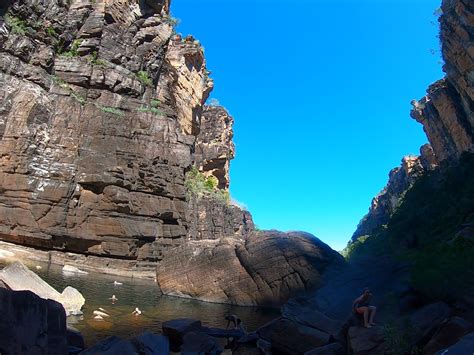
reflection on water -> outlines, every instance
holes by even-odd
[[[115,335],[126,339],[138,335],[146,330],[157,333],[161,332],[161,322],[177,318],[192,318],[201,320],[204,326],[225,327],[226,323],[224,317],[228,314],[237,314],[242,320],[247,330],[252,331],[279,315],[279,311],[275,309],[251,307],[241,307],[218,304],[213,304],[185,299],[164,296],[160,296],[158,287],[153,281],[125,278],[102,274],[64,274],[60,266],[40,263],[33,264],[43,267],[39,270],[32,268],[35,272],[60,292],[68,285],[78,289],[87,300],[83,308],[84,315],[75,317],[68,317],[68,323],[83,334],[87,345],[91,345],[108,336]],[[101,321],[94,319],[93,311],[100,308],[104,309],[110,316]],[[138,306],[143,313],[139,316],[135,316],[131,313]],[[118,300],[114,305],[110,299],[114,294]],[[114,281],[122,283],[122,285],[114,285]]]

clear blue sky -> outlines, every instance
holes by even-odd
[[[235,120],[236,157],[231,164],[231,194],[237,200],[245,204],[252,213],[256,224],[262,229],[303,230],[312,233],[337,250],[341,250],[350,238],[358,222],[368,210],[372,197],[386,185],[389,170],[398,165],[404,155],[417,153],[426,140],[421,126],[409,117],[411,99],[423,97],[428,85],[442,77],[439,49],[437,17],[432,13],[440,6],[440,0],[345,0],[263,0],[172,0],[172,14],[182,20],[177,30],[184,35],[192,34],[204,44],[208,67],[215,81],[215,89],[212,96],[228,109]]]

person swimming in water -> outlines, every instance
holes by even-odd
[[[118,301],[118,297],[117,299],[114,293],[111,298],[108,299],[112,301],[112,305],[113,304],[117,301]]]
[[[374,323],[374,319],[376,312],[376,307],[370,305],[370,301],[373,296],[369,288],[365,288],[363,294],[354,300],[352,307],[353,313],[363,315],[364,323],[364,327],[369,328],[377,324]]]

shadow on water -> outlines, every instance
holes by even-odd
[[[68,317],[68,324],[82,333],[86,343],[89,346],[108,336],[114,335],[127,339],[138,335],[146,330],[156,333],[161,333],[161,326],[164,321],[179,318],[194,318],[202,321],[203,325],[213,327],[225,327],[227,323],[224,318],[226,314],[237,314],[242,320],[249,332],[255,330],[260,326],[279,316],[279,311],[275,309],[258,307],[242,307],[220,304],[208,303],[187,299],[164,296],[160,296],[159,287],[151,280],[142,280],[95,273],[79,274],[64,273],[60,266],[36,262],[34,265],[42,266],[41,270],[31,269],[61,293],[66,286],[71,286],[79,290],[86,299],[82,316],[74,316]],[[93,311],[102,308],[110,315],[102,321],[94,319]],[[144,313],[139,316],[135,316],[131,313],[137,306]],[[114,294],[118,300],[114,305],[110,299]],[[115,286],[114,281],[123,283]]]

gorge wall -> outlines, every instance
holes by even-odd
[[[403,158],[401,167],[395,168],[390,172],[388,184],[373,200],[368,213],[361,221],[352,237],[352,241],[356,241],[359,237],[372,234],[377,228],[387,223],[406,192],[418,178],[439,166],[443,167],[457,162],[463,153],[474,152],[474,5],[469,0],[444,0],[441,7],[442,13],[439,19],[441,48],[443,58],[445,63],[443,69],[446,74],[445,78],[431,85],[422,99],[412,101],[411,117],[422,124],[430,144],[422,146],[418,157],[407,157]]]
[[[251,252],[245,251],[246,262],[235,253],[261,236],[255,231],[250,213],[229,202],[229,166],[234,154],[232,119],[223,107],[204,105],[214,85],[207,69],[202,46],[191,36],[183,37],[174,31],[176,20],[170,16],[168,0],[73,0],[23,1],[11,0],[0,8],[0,239],[38,249],[77,253],[83,267],[105,264],[109,270],[143,271],[153,276],[159,264],[157,279],[165,293],[216,301],[253,304],[281,302],[293,292],[317,286],[320,274],[328,264],[341,262],[341,257],[314,237],[295,236],[295,247],[287,235],[271,232]],[[231,297],[227,289],[233,286],[220,277],[215,263],[199,253],[222,243],[229,246],[233,266],[239,270],[239,275],[254,285],[252,295],[245,297]],[[211,278],[203,287],[224,290],[220,297],[209,297],[209,291],[195,292],[193,282],[176,281],[187,270],[197,270]],[[269,273],[264,270],[273,268],[279,261],[285,261],[279,272]],[[274,256],[272,260],[258,257],[262,251]],[[182,259],[176,250],[184,250],[188,260]],[[203,191],[190,191],[191,185]]]

